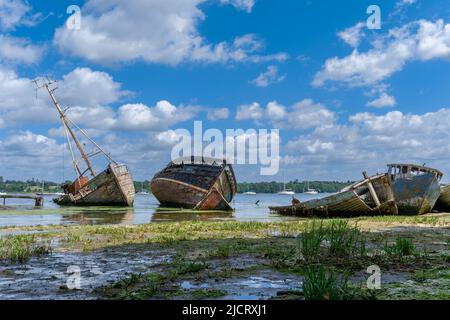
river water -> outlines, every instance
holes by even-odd
[[[232,212],[201,212],[183,209],[160,208],[157,200],[153,195],[137,193],[134,208],[98,207],[60,207],[52,202],[52,196],[45,196],[43,209],[33,209],[34,200],[7,199],[6,205],[13,208],[9,210],[0,210],[0,227],[17,226],[55,225],[66,224],[141,224],[153,222],[195,220],[226,220],[272,222],[299,219],[294,217],[285,217],[270,213],[269,206],[281,206],[290,204],[292,196],[273,194],[260,194],[252,195],[238,194],[231,205],[236,209]],[[325,196],[326,194],[313,195],[297,194],[296,198],[302,201]]]

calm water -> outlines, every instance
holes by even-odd
[[[15,208],[11,210],[0,210],[0,227],[11,226],[25,226],[67,224],[140,224],[152,222],[192,220],[226,220],[249,221],[281,221],[298,219],[293,217],[284,217],[269,213],[268,206],[289,205],[292,197],[287,195],[267,194],[248,195],[238,194],[233,201],[234,212],[202,212],[187,210],[160,208],[157,199],[151,195],[143,195],[136,195],[134,208],[96,207],[60,207],[53,203],[51,196],[45,196],[43,209],[33,209],[34,200],[7,199],[6,205]],[[296,194],[297,198],[302,201],[325,196],[325,194],[315,195]]]

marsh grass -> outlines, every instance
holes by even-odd
[[[191,273],[195,273],[208,268],[208,264],[206,262],[202,261],[196,261],[184,259],[184,258],[179,256],[177,257],[176,257],[172,264],[173,266],[172,275],[175,276]]]
[[[385,245],[384,250],[387,255],[392,258],[397,259],[400,261],[404,261],[407,257],[412,256],[414,256],[418,254],[418,252],[412,241],[412,240],[404,238],[397,238],[394,244],[392,245]]]
[[[154,273],[150,273],[146,274],[133,274],[128,277],[121,280],[117,282],[113,285],[114,292],[107,294],[117,299],[128,300],[140,300],[148,298],[153,297],[158,293],[162,283],[164,279],[161,275]],[[97,289],[98,291],[102,291],[101,289]]]
[[[340,300],[363,299],[372,299],[374,297],[364,291],[359,287],[350,285],[348,274],[338,274],[332,271],[325,269],[321,264],[320,266],[310,267],[306,268],[303,289],[303,293],[305,300]]]
[[[319,223],[314,221],[314,222],[308,224],[305,231],[300,235],[300,251],[304,259],[308,261],[316,260],[320,254],[321,245],[324,239],[326,234],[326,230],[324,227],[322,222]]]
[[[348,221],[340,220],[332,221],[326,230],[326,238],[329,242],[329,254],[342,257],[354,256],[358,255],[363,256],[366,254],[366,239],[358,228],[357,226],[351,226]]]
[[[13,235],[9,236],[5,236],[0,238],[0,260],[6,260],[12,263],[18,262],[23,263],[29,260],[33,256],[40,256],[46,254],[51,253],[52,250],[50,244],[47,242],[38,241],[35,235]]]
[[[209,298],[207,299],[218,298],[224,296],[228,293],[227,292],[222,290],[210,289],[199,289],[195,290],[191,293],[193,298],[196,299],[202,299]]]
[[[214,257],[223,258],[229,258],[232,252],[232,248],[231,246],[226,244],[223,244],[218,246],[213,255]]]
[[[329,222],[313,222],[309,223],[304,232],[300,235],[299,246],[299,250],[303,259],[307,261],[318,261],[324,257],[344,258],[361,257],[367,255],[367,240],[359,229],[355,226],[351,225],[348,221],[340,220],[332,220]]]

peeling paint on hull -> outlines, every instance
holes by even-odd
[[[422,215],[431,212],[440,194],[439,182],[434,173],[427,173],[419,176],[404,178],[397,178],[392,183],[394,194],[399,212],[399,214],[406,215]]]
[[[123,170],[124,166],[110,164],[107,169],[93,178],[76,193],[75,194],[69,193],[62,196],[54,200],[58,205],[89,206],[132,206],[134,201],[135,191],[133,180],[131,175],[127,170]]]
[[[232,210],[230,203],[237,191],[236,181],[231,166],[220,162],[216,162],[212,165],[207,163],[183,163],[181,164],[171,163],[163,170],[155,175],[151,182],[151,189],[153,194],[158,200],[162,206],[179,207],[200,210]]]

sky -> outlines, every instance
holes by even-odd
[[[92,136],[117,161],[126,163],[136,180],[149,179],[170,161],[172,147],[180,140],[174,130],[181,129],[193,130],[195,121],[203,121],[203,129],[279,129],[280,169],[276,176],[261,176],[258,165],[237,165],[235,169],[238,181],[329,180],[355,180],[361,177],[361,171],[384,172],[387,163],[400,162],[426,164],[444,171],[444,181],[450,182],[450,4],[449,0],[331,1],[307,0],[288,1],[252,0],[126,0],[46,1],[0,0],[0,175],[7,179],[34,179],[59,181],[75,177],[60,120],[46,92],[34,88],[31,80],[41,76],[48,76],[58,81],[57,97],[69,117]],[[367,20],[372,16],[366,11],[371,4],[381,8],[380,29],[368,28]],[[71,4],[80,7],[80,28],[74,28]],[[104,164],[97,157],[93,162],[101,169]]]

